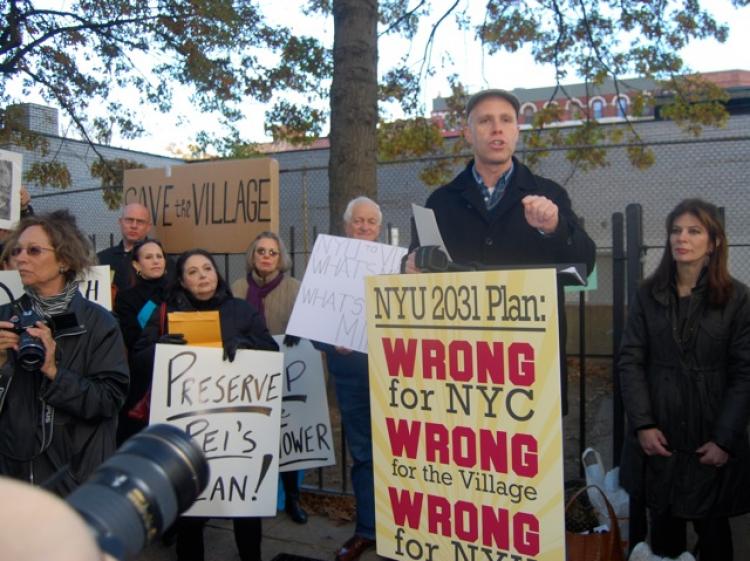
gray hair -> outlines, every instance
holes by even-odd
[[[382,224],[382,212],[379,205],[374,201],[368,197],[364,196],[360,196],[353,199],[348,203],[346,208],[343,214],[343,219],[346,224],[350,223],[354,209],[357,205],[362,204],[369,204],[374,206],[377,211],[378,217],[378,224]]]
[[[275,233],[270,231],[263,231],[253,241],[248,248],[246,254],[246,271],[250,273],[253,269],[253,258],[257,245],[261,239],[271,239],[275,241],[279,248],[279,272],[285,272],[290,270],[292,265],[291,258],[283,240]]]

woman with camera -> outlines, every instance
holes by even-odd
[[[143,330],[151,318],[158,310],[165,297],[167,282],[167,263],[166,254],[162,245],[158,240],[149,239],[136,244],[131,252],[134,282],[130,288],[118,292],[115,301],[114,310],[118,319],[128,353],[132,355],[133,349]],[[117,435],[118,445],[147,426],[148,420],[145,416],[145,409],[137,407],[149,390],[151,382],[151,371],[139,370],[134,360],[130,359],[131,382],[127,398],[120,414]]]
[[[661,263],[639,290],[630,311],[619,360],[622,394],[630,428],[623,452],[622,483],[629,492],[643,497],[649,510],[651,548],[656,555],[674,558],[686,550],[686,524],[691,521],[696,531],[701,561],[731,561],[734,554],[728,517],[750,511],[750,448],[747,427],[750,410],[750,294],[747,287],[730,276],[728,269],[728,242],[717,207],[698,199],[687,199],[678,204],[666,219],[666,243]]]
[[[227,284],[219,273],[211,254],[201,249],[185,251],[178,259],[176,265],[177,278],[169,292],[166,303],[166,311],[218,311],[223,346],[226,359],[233,361],[238,349],[248,349],[278,351],[278,346],[269,333],[261,315],[247,302],[233,297]],[[207,519],[195,517],[183,517],[177,521],[177,551],[178,561],[204,561],[203,528]],[[233,519],[235,540],[242,561],[258,561],[261,555],[261,519],[256,517]],[[185,344],[185,340],[178,334],[170,333],[161,326],[159,314],[154,314],[136,345],[137,360],[145,365],[150,362],[152,371],[155,343]]]
[[[17,301],[0,307],[0,378],[4,387],[0,410],[0,474],[44,485],[60,495],[65,495],[86,479],[101,462],[114,452],[117,416],[127,391],[129,376],[123,341],[117,322],[107,310],[83,298],[79,292],[77,278],[95,262],[87,238],[76,226],[75,219],[67,210],[23,218],[7,239],[2,259],[8,258],[11,269],[18,269],[25,292]]]
[[[284,334],[301,284],[288,273],[291,266],[290,256],[282,240],[274,232],[266,231],[258,235],[250,245],[246,253],[246,277],[238,279],[232,284],[232,291],[235,297],[245,299],[258,310],[264,318],[271,334]],[[280,472],[285,495],[285,510],[293,521],[300,524],[307,523],[307,514],[299,503],[299,470]],[[299,341],[299,337],[285,336],[284,346],[295,346]]]

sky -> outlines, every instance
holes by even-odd
[[[438,70],[434,76],[425,79],[421,101],[426,115],[430,112],[433,98],[450,93],[447,76],[455,72],[470,92],[491,86],[508,89],[542,87],[554,84],[554,68],[536,65],[528,51],[511,54],[503,53],[486,58],[471,31],[459,31],[452,19],[446,19],[438,31],[431,59]],[[704,0],[719,21],[730,23],[729,40],[723,44],[713,41],[701,41],[692,44],[680,53],[690,69],[699,72],[735,69],[750,69],[750,33],[750,8],[733,9],[729,0]],[[185,148],[193,135],[203,128],[216,129],[217,117],[210,115],[202,115],[190,107],[187,90],[175,90],[175,109],[170,114],[165,115],[145,107],[141,107],[141,116],[147,128],[146,134],[136,140],[125,140],[114,137],[111,144],[126,148],[160,154],[169,154],[170,146]],[[333,40],[332,22],[328,20],[317,20],[302,16],[290,18],[290,14],[302,14],[294,6],[303,4],[305,0],[287,0],[280,2],[260,0],[270,20],[289,25],[297,32],[308,33],[314,28],[318,37],[330,47]],[[393,36],[379,42],[379,69],[391,68],[406,52],[412,49],[410,60],[420,60],[428,30],[422,29],[412,45]],[[249,98],[244,107],[245,118],[240,127],[242,137],[255,142],[266,142],[270,140],[263,130],[264,114],[268,107]],[[434,14],[446,9],[454,0],[431,0]],[[389,115],[395,118],[401,115],[390,107]],[[572,76],[566,83],[579,81]],[[473,2],[480,9],[484,2]]]

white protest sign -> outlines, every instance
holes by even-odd
[[[222,349],[205,347],[157,344],[151,395],[150,424],[165,422],[184,429],[207,455],[211,473],[207,487],[186,514],[193,516],[223,517],[268,516],[276,515],[279,434],[283,377],[283,355],[279,352],[238,350],[234,362],[222,361]]]
[[[20,217],[20,196],[22,177],[22,163],[23,159],[21,154],[4,150],[0,150],[0,228],[5,229],[13,229]]]
[[[401,258],[407,253],[405,248],[380,243],[326,235],[318,235],[288,324],[287,333],[367,353],[367,339],[364,277],[371,275],[399,273]]]
[[[24,293],[23,289],[23,285],[18,271],[12,270],[5,271],[0,271],[0,282],[9,290],[12,295],[14,300],[20,297]],[[0,306],[10,302],[8,295],[4,290],[0,289]]]
[[[288,471],[316,468],[335,464],[335,458],[321,354],[308,340],[302,339],[296,346],[288,347],[283,345],[283,335],[273,336],[283,353],[285,374],[283,390],[281,421],[281,434],[279,456],[279,471]]]
[[[99,304],[111,312],[112,309],[110,271],[109,265],[98,265],[89,268],[85,273],[82,280],[79,281],[79,290],[84,297]]]
[[[86,271],[83,277],[79,282],[79,290],[84,297],[101,305],[111,312],[112,306],[109,266],[99,266],[92,267]],[[0,282],[6,285],[16,299],[23,295],[23,285],[18,271],[14,270],[0,271]],[[0,290],[0,305],[8,303],[8,296],[4,290]]]

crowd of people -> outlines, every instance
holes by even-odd
[[[134,202],[123,207],[119,222],[123,240],[93,257],[87,238],[67,211],[24,216],[14,230],[5,233],[2,263],[20,273],[25,293],[17,302],[0,307],[0,419],[0,474],[42,485],[63,497],[82,482],[118,445],[147,426],[155,344],[186,344],[182,336],[169,332],[164,319],[173,311],[218,311],[225,360],[233,361],[238,349],[280,350],[272,335],[284,335],[301,283],[290,275],[291,259],[280,236],[265,231],[250,242],[246,256],[246,275],[229,284],[220,273],[212,255],[199,247],[182,253],[173,264],[161,242],[148,237],[152,221],[147,207]],[[732,559],[728,517],[750,510],[750,448],[746,431],[750,377],[750,306],[747,288],[727,274],[727,238],[715,207],[701,200],[685,200],[668,217],[664,258],[633,301],[621,355],[623,397],[630,427],[623,457],[623,481],[633,495],[643,497],[649,509],[652,547],[657,554],[675,556],[685,549],[685,523],[693,522],[700,538],[701,561]],[[518,135],[519,100],[504,90],[484,90],[467,103],[465,137],[475,156],[454,180],[431,194],[425,206],[433,210],[447,249],[455,261],[482,267],[582,263],[591,271],[596,247],[577,219],[566,191],[553,181],[534,174],[514,156]],[[356,502],[355,534],[335,554],[336,561],[354,561],[375,544],[375,502],[367,354],[324,343],[312,342],[324,354],[335,389],[352,466],[351,478]],[[351,200],[344,214],[345,234],[354,239],[378,241],[383,218],[379,204],[365,196]],[[114,314],[82,298],[75,283],[86,268],[98,261],[113,271]],[[177,561],[203,561],[205,518],[182,517],[175,524]],[[242,561],[258,561],[261,556],[261,518],[234,518],[235,540]],[[308,514],[300,507],[299,472],[281,473],[287,514],[297,523],[306,523]],[[566,405],[564,298],[560,298],[562,401]],[[415,228],[404,271],[420,273],[415,255],[421,243]],[[287,335],[280,349],[296,345],[300,339]],[[27,334],[39,343],[28,348]]]

